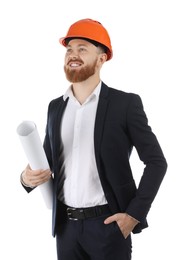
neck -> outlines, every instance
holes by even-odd
[[[98,77],[90,77],[85,81],[77,83],[73,83],[72,86],[72,90],[75,97],[79,102],[81,104],[83,104],[86,100],[91,94],[100,82],[100,78]]]

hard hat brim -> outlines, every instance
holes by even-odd
[[[102,45],[102,44],[91,39],[85,37],[81,37],[80,35],[80,37],[76,35],[77,36],[65,37],[61,37],[59,40],[60,44],[64,46],[65,48],[67,45],[66,40],[71,39],[82,39],[86,40],[90,42],[96,46],[97,46],[98,43],[98,47],[100,45]],[[108,49],[109,48],[103,45],[104,47],[108,50],[106,51],[107,57],[107,61],[111,59],[113,55],[111,51]],[[96,42],[97,44],[95,44]]]

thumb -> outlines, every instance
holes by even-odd
[[[116,215],[113,215],[109,217],[104,220],[104,224],[109,224],[115,221],[117,221],[117,219]]]

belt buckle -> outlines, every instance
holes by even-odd
[[[67,211],[68,219],[71,220],[77,221],[78,219],[77,218],[73,218],[72,215],[72,211],[75,211],[77,209],[75,208],[69,208],[68,206]]]

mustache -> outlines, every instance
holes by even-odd
[[[70,59],[67,64],[69,65],[71,62],[77,62],[83,64],[83,61],[80,59]]]

